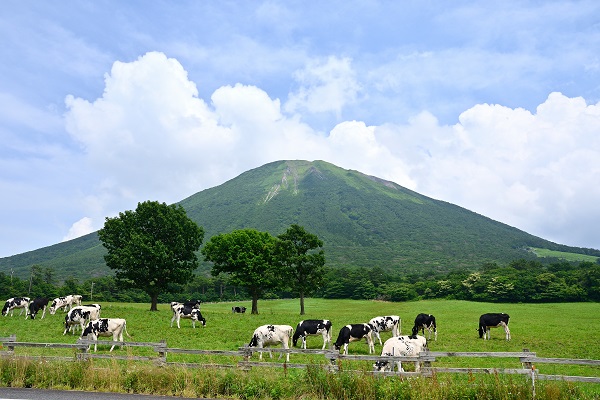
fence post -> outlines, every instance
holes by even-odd
[[[159,346],[155,347],[158,351],[158,357],[159,357],[158,361],[158,365],[162,365],[166,364],[167,358],[167,344],[166,339],[162,339],[159,343]]]

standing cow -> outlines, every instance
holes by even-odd
[[[301,337],[302,341],[301,348],[306,349],[306,337],[310,335],[321,335],[323,338],[323,345],[322,350],[324,350],[328,342],[331,346],[331,330],[332,324],[330,320],[325,319],[323,320],[304,320],[299,322],[294,333],[293,338],[293,346],[297,346],[297,342]]]
[[[429,333],[428,339],[431,339],[431,333],[433,329],[434,335],[434,340],[437,341],[437,333],[436,320],[433,315],[429,314],[419,313],[415,319],[413,328],[412,329],[412,334],[413,336],[418,334],[419,330],[421,330],[423,335],[425,334],[424,332],[426,328]]]
[[[20,317],[25,310],[25,318],[27,318],[30,299],[29,297],[15,297],[13,298],[9,298],[5,303],[2,310],[2,315],[7,316],[9,312],[13,317],[15,308],[21,308],[19,315]]]
[[[427,347],[427,339],[423,336],[412,335],[410,336],[403,336],[393,337],[387,340],[383,346],[381,356],[418,356],[420,352],[425,350]],[[376,371],[382,371],[393,370],[393,365],[387,361],[377,361],[373,366]],[[396,361],[398,372],[404,372],[400,361]],[[415,360],[415,372],[420,372],[420,362]]]
[[[509,319],[509,315],[504,313],[487,313],[480,316],[478,329],[480,338],[490,339],[490,328],[497,327],[504,327],[506,340],[511,340],[510,331],[508,327]]]
[[[45,315],[46,309],[49,302],[49,298],[36,298],[30,303],[29,308],[29,315],[31,319],[35,319],[36,316],[39,311],[42,310],[42,315],[40,319],[43,319]]]
[[[101,318],[103,319],[91,320],[83,331],[80,339],[90,336],[92,341],[97,341],[99,336],[112,336],[114,341],[123,342],[123,332],[125,332],[128,337],[132,337],[128,333],[126,327],[126,320],[118,318]],[[94,351],[97,352],[97,342],[94,346]],[[115,345],[111,345],[110,352],[114,349]]]
[[[288,325],[264,325],[255,329],[254,333],[248,346],[249,347],[263,348],[267,346],[276,345],[280,343],[284,349],[289,349],[289,342],[290,338],[293,334],[293,328]],[[289,362],[289,353],[286,353],[286,361]],[[258,359],[262,360],[262,350]],[[270,355],[272,359],[272,353],[269,351]]]
[[[195,328],[195,322],[199,320],[202,324],[202,326],[206,326],[206,319],[202,315],[199,309],[192,307],[188,307],[183,304],[172,305],[173,315],[171,322],[171,327],[173,326],[173,322],[176,321],[177,323],[177,327],[180,328],[180,318],[191,319],[194,330]]]
[[[373,334],[379,341],[382,346],[382,342],[380,336],[380,332],[391,331],[393,337],[399,336],[401,328],[401,321],[400,317],[396,315],[390,316],[380,316],[372,318],[369,322],[372,328]]]
[[[63,308],[64,312],[66,312],[75,306],[81,305],[82,295],[66,295],[68,296],[63,296],[55,298],[52,302],[50,308],[50,314],[53,315],[60,309]]]
[[[82,306],[77,306],[72,308],[65,316],[65,328],[63,334],[64,336],[72,327],[72,334],[74,334],[76,326],[79,325],[82,333],[86,322],[100,318],[100,314],[101,306],[98,304],[92,304],[94,305]]]
[[[366,323],[359,324],[352,324],[342,327],[340,331],[337,339],[334,345],[335,349],[339,351],[343,347],[344,348],[343,352],[344,356],[348,354],[348,346],[350,342],[355,341],[359,341],[366,338],[369,349],[369,354],[374,353],[374,344],[372,336],[372,329],[370,325]]]
[[[244,306],[233,306],[232,309],[232,313],[245,313],[246,311],[246,307]]]

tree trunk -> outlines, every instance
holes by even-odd
[[[151,306],[150,311],[158,311],[157,306],[157,302],[158,294],[151,294]]]
[[[304,297],[304,293],[302,290],[300,293],[300,315],[305,315]]]
[[[257,303],[258,301],[258,295],[257,293],[253,293],[252,296],[252,309],[251,314],[259,314],[258,311]]]

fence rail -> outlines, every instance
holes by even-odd
[[[420,372],[403,372],[389,371],[372,373],[385,376],[431,376],[438,373],[464,373],[509,374],[530,375],[532,380],[561,380],[579,382],[600,383],[600,377],[558,375],[542,374],[536,365],[543,364],[568,365],[576,365],[596,367],[600,366],[600,360],[537,357],[535,353],[525,349],[521,352],[422,352],[417,356],[342,355],[338,351],[310,349],[294,349],[270,348],[262,349],[241,347],[236,350],[213,350],[169,348],[165,340],[158,342],[124,342],[104,340],[87,340],[79,339],[75,344],[57,343],[16,342],[16,334],[8,337],[0,337],[0,343],[6,350],[0,352],[0,357],[11,357],[55,359],[74,361],[92,359],[114,359],[144,361],[150,361],[160,365],[177,365],[187,367],[236,368],[247,370],[254,367],[289,368],[306,368],[309,364],[283,362],[279,363],[272,362],[250,361],[254,352],[271,352],[281,355],[287,354],[322,355],[326,361],[323,366],[332,371],[340,371],[341,361],[370,362],[375,361],[402,362],[420,363],[422,367]],[[443,358],[507,358],[518,359],[522,368],[472,368],[466,367],[432,366]],[[108,354],[98,354],[89,352],[90,346],[95,344],[108,346],[143,347],[150,348],[158,356],[119,355],[114,353]],[[232,357],[241,359],[233,364],[215,364],[180,362],[168,362],[168,353],[177,354]],[[15,355],[15,347],[67,349],[75,350],[74,357]]]

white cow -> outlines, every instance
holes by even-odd
[[[382,346],[382,342],[380,336],[380,332],[391,331],[393,337],[399,336],[401,328],[400,329],[401,320],[399,316],[393,315],[391,316],[380,316],[372,318],[369,322],[369,325],[371,325],[373,334],[379,341]]]
[[[251,340],[249,344],[249,347],[263,348],[267,346],[276,345],[280,343],[284,349],[289,349],[289,341],[293,334],[293,328],[288,325],[264,325],[255,329]],[[286,361],[289,362],[289,353],[286,353]],[[258,359],[262,360],[262,351]],[[270,351],[269,353],[272,359],[272,354]]]
[[[418,356],[420,352],[427,348],[427,339],[423,336],[403,336],[393,337],[389,339],[384,343],[381,356]],[[376,371],[380,371],[393,370],[391,363],[387,361],[377,361],[373,366]],[[400,361],[396,361],[398,372],[404,372]],[[420,362],[415,360],[415,372],[420,372]]]
[[[21,316],[25,310],[25,318],[27,318],[28,312],[28,308],[30,301],[30,297],[15,297],[7,299],[2,310],[2,315],[7,316],[9,312],[13,316],[15,308],[21,308],[19,316]]]
[[[76,326],[79,325],[82,332],[86,323],[91,320],[95,320],[100,318],[100,314],[101,306],[97,304],[86,306],[78,306],[74,307],[69,311],[65,317],[65,329],[63,333],[64,336],[73,326],[72,334],[74,334]]]
[[[63,308],[66,313],[68,311],[77,305],[81,305],[81,301],[82,297],[81,295],[68,295],[56,298],[52,301],[50,309],[50,315],[54,315],[58,309]]]
[[[180,319],[183,318],[192,320],[193,327],[195,330],[195,321],[201,321],[203,328],[206,324],[206,319],[202,315],[198,308],[193,308],[187,307],[183,304],[172,305],[173,315],[171,322],[171,327],[173,326],[173,322],[176,321],[177,323],[177,327],[180,328]]]
[[[128,335],[126,336],[131,337],[128,333],[126,327],[126,320],[118,318],[103,318],[101,319],[93,320],[88,323],[80,338],[81,339],[90,335],[91,340],[97,341],[98,336],[112,336],[114,341],[118,341],[123,342],[123,331]],[[97,351],[97,344],[94,344],[94,351]],[[111,345],[110,352],[114,349],[115,345]]]

